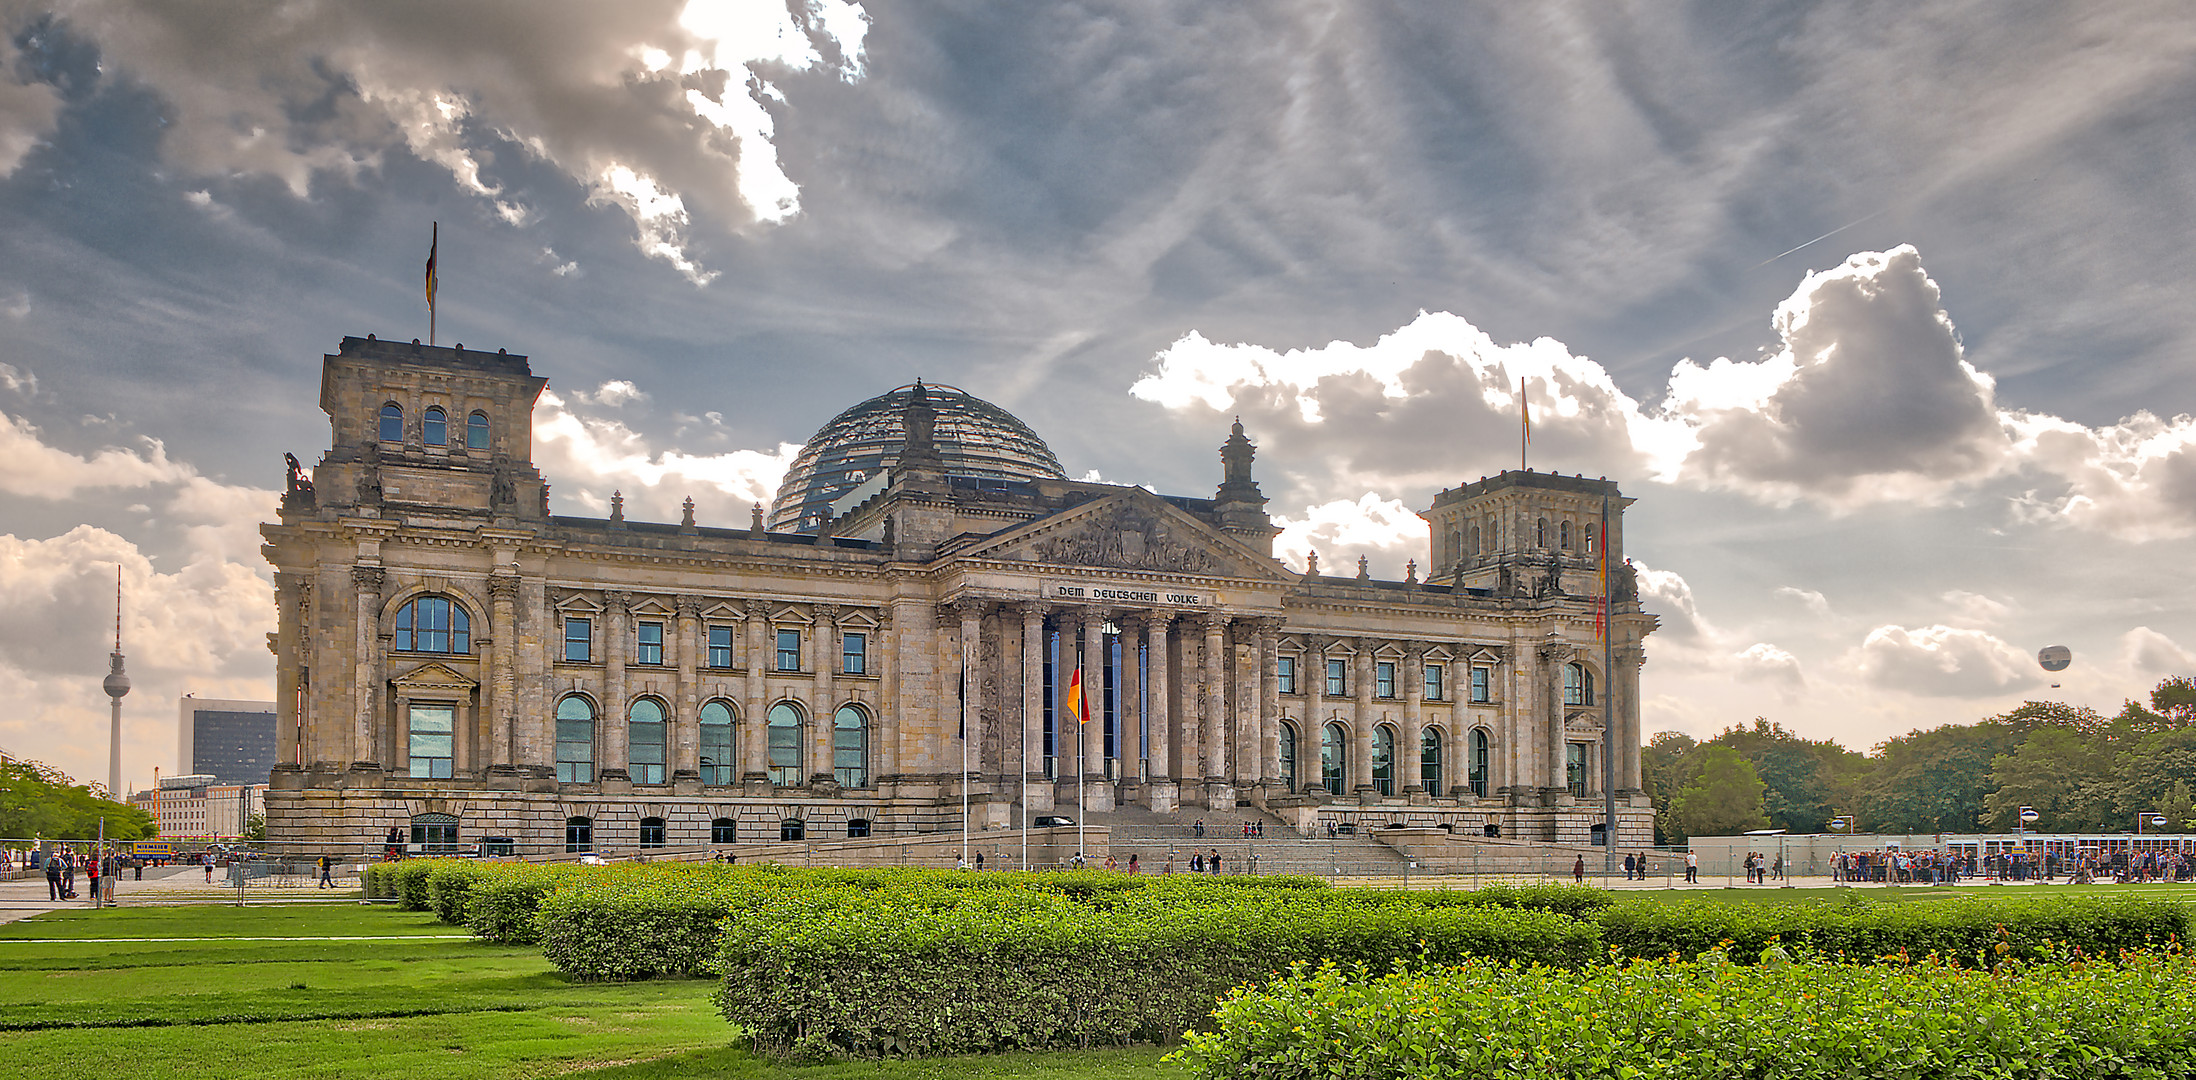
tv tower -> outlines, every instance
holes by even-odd
[[[115,647],[111,657],[111,668],[103,683],[104,691],[111,699],[110,761],[107,786],[109,798],[120,802],[126,797],[121,790],[121,736],[122,698],[130,692],[131,684],[124,668],[124,658],[121,648],[122,592],[121,567],[117,565],[117,589]]]

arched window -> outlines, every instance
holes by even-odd
[[[403,438],[403,408],[399,405],[391,401],[381,408],[379,418],[379,440],[383,442],[401,442]]]
[[[468,416],[466,428],[466,448],[473,450],[486,450],[489,445],[489,426],[488,419],[484,413],[476,411]]]
[[[1468,785],[1475,796],[1484,797],[1488,791],[1491,762],[1491,737],[1485,728],[1474,728],[1470,737],[1468,767]]]
[[[1432,795],[1439,795],[1443,789],[1443,738],[1439,729],[1429,726],[1422,731],[1419,757],[1420,761],[1419,780],[1425,792]]]
[[[1583,526],[1585,540],[1584,545],[1585,552],[1590,555],[1597,551],[1598,538],[1596,525],[1590,523]]]
[[[1540,548],[1546,548],[1548,544],[1548,522],[1545,517],[1537,519],[1535,538],[1535,545]]]
[[[858,706],[848,705],[840,708],[835,715],[833,739],[833,776],[843,788],[866,788],[868,776],[866,768],[867,735],[866,714]]]
[[[415,853],[428,855],[455,854],[459,849],[458,839],[459,819],[451,815],[439,813],[422,813],[410,819],[411,844]]]
[[[664,819],[657,817],[641,818],[639,829],[639,848],[660,848],[665,846],[666,840]]]
[[[1582,663],[1572,662],[1565,665],[1563,672],[1563,703],[1568,706],[1589,706],[1594,703],[1592,674]]]
[[[734,779],[734,715],[729,703],[713,699],[702,706],[699,716],[699,771],[704,785],[730,785]]]
[[[1321,742],[1321,782],[1329,793],[1339,795],[1345,791],[1347,758],[1348,732],[1340,723],[1329,723],[1323,728]]]
[[[1297,790],[1297,733],[1293,724],[1284,722],[1278,725],[1278,753],[1277,760],[1279,775],[1285,790],[1293,795]]]
[[[593,851],[592,838],[592,820],[588,817],[569,817],[566,822],[566,837],[565,844],[567,853],[584,853]]]
[[[735,819],[729,818],[714,818],[711,823],[711,844],[731,844],[737,842],[737,828]]]
[[[790,818],[781,820],[781,841],[799,841],[805,839],[805,822],[801,819]]]
[[[665,782],[666,750],[666,733],[665,712],[661,704],[651,698],[641,698],[629,707],[629,766],[631,779],[636,783],[661,784]]]
[[[591,701],[579,695],[570,695],[559,701],[556,711],[556,773],[559,783],[588,783],[594,780],[594,730],[595,710]]]
[[[1558,531],[1559,535],[1559,546],[1565,549],[1571,548],[1571,523],[1567,520],[1559,523]]]
[[[1471,531],[1470,546],[1472,556],[1477,557],[1485,553],[1482,544],[1482,530],[1476,526]]]
[[[469,617],[463,607],[443,596],[425,595],[407,602],[397,611],[391,648],[396,651],[461,654],[470,653]]]
[[[852,838],[865,838],[871,836],[871,821],[867,819],[855,818],[847,821],[847,837]]]
[[[423,437],[426,444],[433,446],[447,446],[447,419],[445,411],[439,406],[430,406],[423,412]]]
[[[1394,730],[1386,725],[1379,725],[1374,728],[1372,740],[1372,780],[1375,791],[1384,796],[1392,796],[1394,792]]]
[[[772,707],[768,715],[768,751],[770,780],[774,785],[793,786],[801,783],[801,741],[802,715],[798,707],[789,702],[782,702]]]

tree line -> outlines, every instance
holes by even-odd
[[[108,839],[132,840],[150,837],[158,830],[150,815],[143,810],[108,798],[104,788],[78,783],[58,769],[37,761],[0,758],[0,840],[91,839],[99,836],[102,818]]]
[[[1851,818],[1853,831],[1899,834],[2016,830],[2020,807],[2032,807],[2039,816],[2029,830],[2066,833],[2134,831],[2140,814],[2144,832],[2196,833],[2196,680],[2178,676],[2159,683],[2146,703],[2131,700],[2113,717],[2063,703],[2032,701],[2003,714],[1891,738],[1864,755],[1827,740],[1809,740],[1761,716],[1701,742],[1677,732],[1658,732],[1643,750],[1643,778],[1656,803],[1657,842],[1681,844],[1692,835],[1729,835],[1771,827],[1797,833],[1830,832],[1833,818]],[[2152,814],[2166,817],[2163,828],[2148,823]]]

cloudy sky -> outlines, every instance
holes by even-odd
[[[2196,9],[2182,3],[927,3],[743,0],[171,4],[0,0],[0,700],[0,746],[92,778],[105,775],[104,661],[116,564],[128,585],[126,781],[174,767],[177,696],[271,696],[271,583],[256,547],[288,450],[311,462],[327,444],[318,363],[343,335],[426,336],[420,278],[431,221],[441,223],[441,341],[529,354],[552,388],[537,416],[537,451],[561,513],[600,512],[618,488],[635,516],[666,517],[690,494],[707,520],[741,525],[803,439],[840,408],[918,376],[954,383],[1013,410],[1049,439],[1070,473],[1194,494],[1213,487],[1228,418],[1242,415],[1293,566],[1310,550],[1393,577],[1426,542],[1417,510],[1439,489],[1514,465],[1518,381],[1534,406],[1534,466],[1617,478],[1637,499],[1627,536],[1663,629],[1649,647],[1647,727],[1705,734],[1761,714],[1852,746],[2050,696],[2111,709],[2167,674],[2195,672],[2196,398]],[[2077,661],[2054,690],[2032,659],[2042,645],[2070,645]]]

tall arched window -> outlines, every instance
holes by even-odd
[[[426,444],[432,446],[447,446],[447,413],[439,406],[430,406],[423,412],[423,439]]]
[[[1543,517],[1536,520],[1535,547],[1544,548],[1548,547],[1548,520]]]
[[[489,422],[484,413],[476,411],[468,415],[466,427],[466,448],[472,450],[486,450],[489,445]]]
[[[1571,523],[1567,520],[1559,523],[1558,531],[1559,537],[1559,546],[1565,549],[1571,548]]]
[[[1592,674],[1583,664],[1576,662],[1565,664],[1563,671],[1563,703],[1568,706],[1589,706],[1594,703]]]
[[[1373,731],[1371,752],[1372,780],[1375,791],[1384,796],[1392,796],[1394,792],[1394,730],[1386,725],[1377,725]]]
[[[1321,746],[1321,782],[1329,793],[1339,795],[1345,791],[1347,758],[1348,732],[1340,723],[1329,723],[1322,729]]]
[[[801,739],[802,715],[798,707],[789,702],[782,702],[772,707],[768,715],[768,754],[770,779],[773,784],[784,786],[801,784]]]
[[[403,408],[399,405],[391,401],[381,408],[379,416],[379,442],[401,442],[403,438]]]
[[[1590,523],[1583,526],[1584,534],[1584,551],[1590,555],[1597,551],[1598,536],[1596,525]]]
[[[556,712],[556,772],[558,781],[569,783],[588,783],[594,781],[594,706],[586,697],[571,695],[559,701]]]
[[[666,779],[666,733],[665,712],[661,704],[653,699],[643,698],[633,702],[629,709],[629,769],[631,778],[635,783],[662,784]]]
[[[391,648],[396,651],[462,654],[470,653],[469,617],[463,607],[443,596],[425,595],[407,602],[397,611]]]
[[[1285,790],[1293,795],[1297,790],[1297,733],[1293,724],[1284,722],[1278,725],[1278,753],[1277,760],[1279,775]]]
[[[862,788],[867,786],[866,754],[867,750],[867,715],[858,706],[848,705],[837,710],[834,720],[833,745],[833,776],[843,788]]]
[[[1439,795],[1443,789],[1443,738],[1439,729],[1429,726],[1422,730],[1419,758],[1420,762],[1420,783],[1428,794]]]
[[[1468,770],[1468,783],[1473,795],[1483,797],[1488,793],[1491,764],[1491,736],[1485,728],[1475,728],[1470,735]]]
[[[713,699],[702,706],[699,716],[699,769],[704,785],[730,785],[734,779],[734,715],[729,703]]]
[[[1485,553],[1482,545],[1482,530],[1476,526],[1471,531],[1470,547],[1472,556],[1477,557]]]

